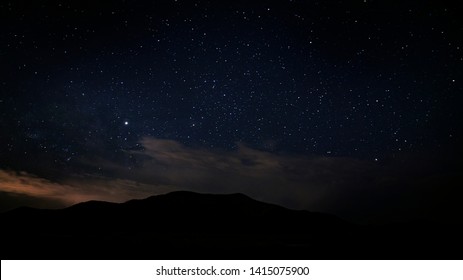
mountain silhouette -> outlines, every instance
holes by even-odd
[[[424,223],[391,225],[379,227],[354,225],[328,214],[291,210],[276,205],[260,202],[241,194],[214,195],[180,191],[122,203],[95,201],[84,202],[59,210],[38,209],[22,207],[0,215],[2,244],[0,252],[2,259],[196,259],[236,259],[297,259],[435,259],[461,257],[462,245],[460,238],[461,230],[455,227]]]

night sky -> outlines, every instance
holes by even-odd
[[[292,208],[332,213],[357,222],[374,222],[420,219],[442,220],[461,211],[457,198],[461,193],[463,171],[458,164],[462,155],[463,31],[462,8],[438,1],[280,1],[0,1],[0,211],[24,205],[53,208],[93,199],[119,202],[179,190],[213,193],[244,193],[254,198]]]

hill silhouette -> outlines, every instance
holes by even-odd
[[[283,259],[439,259],[461,258],[462,244],[460,238],[461,230],[456,227],[424,223],[400,224],[377,227],[350,224],[332,215],[287,209],[276,205],[256,201],[242,194],[214,195],[181,191],[122,203],[95,201],[81,203],[59,210],[36,209],[23,207],[0,215],[2,244],[0,252],[2,259],[194,259],[268,258]]]

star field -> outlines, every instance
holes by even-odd
[[[0,62],[0,159],[3,168],[47,174],[54,178],[59,176],[28,161],[38,157],[47,167],[68,172],[89,171],[79,159],[92,154],[134,169],[140,161],[126,151],[143,151],[141,140],[146,137],[173,140],[187,147],[234,152],[241,143],[259,151],[306,156],[345,157],[379,163],[408,154],[443,152],[457,146],[461,138],[461,113],[463,65],[462,24],[457,7],[436,3],[432,5],[417,2],[337,1],[331,2],[305,1],[174,1],[115,1],[96,3],[84,1],[54,1],[43,3],[20,1],[5,1],[0,4]]]

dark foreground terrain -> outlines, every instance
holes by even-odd
[[[360,226],[347,223],[331,215],[293,210],[256,201],[242,194],[220,195],[200,194],[188,192],[175,192],[165,195],[155,196],[142,200],[132,200],[122,204],[93,201],[82,203],[60,210],[50,210],[27,208],[20,208],[0,215],[1,229],[1,244],[0,255],[2,259],[218,259],[411,259],[461,259],[463,255],[462,231],[456,226],[423,223],[401,224],[377,227]]]

